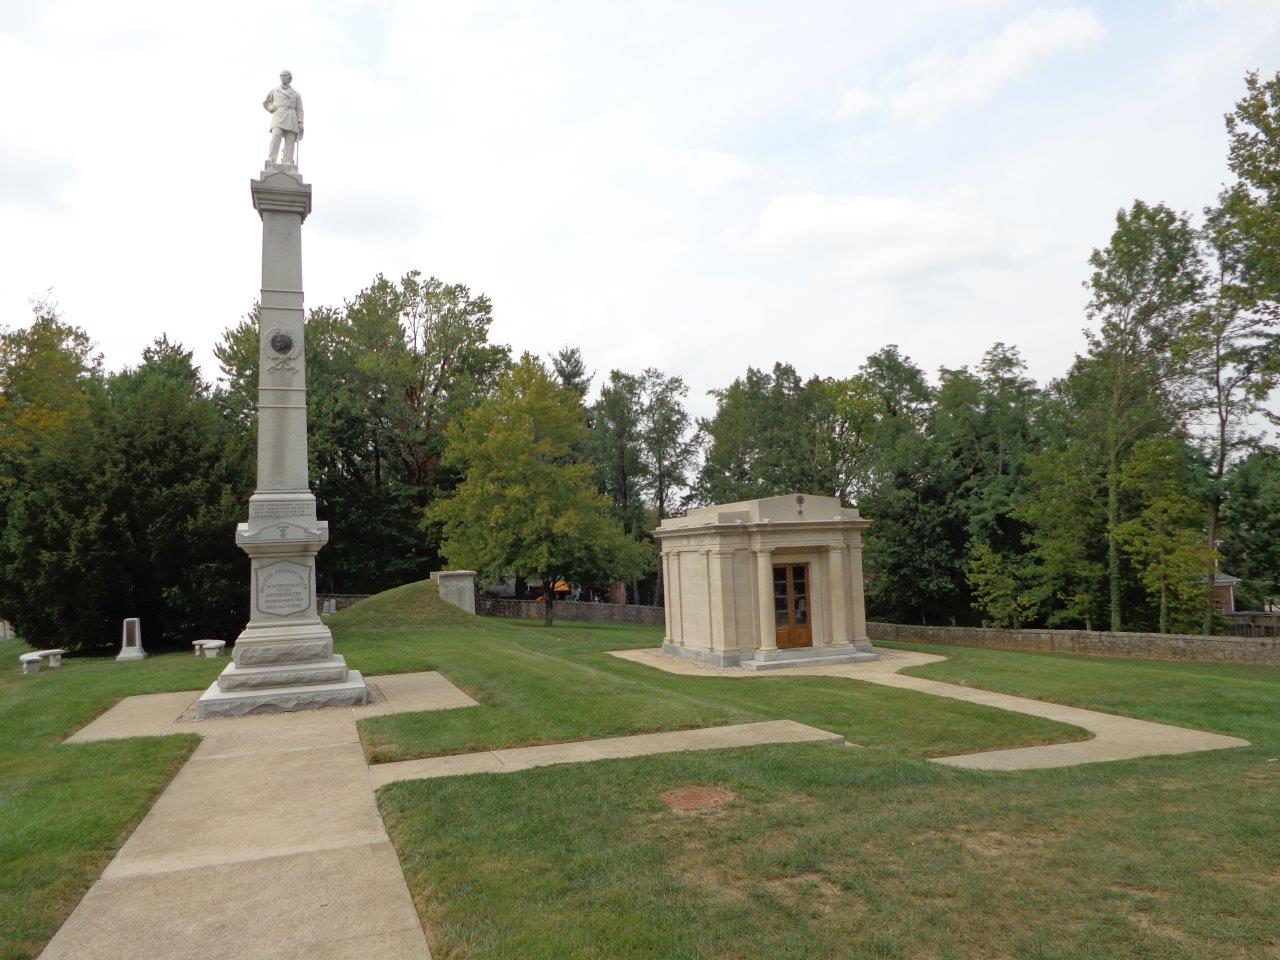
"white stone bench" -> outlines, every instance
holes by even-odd
[[[61,658],[68,651],[59,648],[37,651],[36,654],[43,660],[47,660],[49,668],[57,668],[61,666]]]
[[[194,655],[198,657],[202,655],[208,658],[217,658],[221,656],[227,643],[223,640],[211,639],[204,639],[192,641]]]
[[[40,654],[32,652],[20,655],[20,660],[23,674],[33,674],[39,672],[43,658]]]

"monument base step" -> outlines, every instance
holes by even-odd
[[[217,685],[224,691],[286,687],[313,684],[331,684],[344,682],[348,672],[344,656],[333,655],[326,659],[313,662],[291,663],[257,666],[244,666],[234,663],[229,664],[218,677]]]
[[[334,707],[351,707],[364,705],[371,701],[371,693],[360,672],[356,670],[348,670],[345,681],[339,683],[309,684],[264,689],[222,690],[216,681],[201,695],[196,705],[196,718],[238,717]]]

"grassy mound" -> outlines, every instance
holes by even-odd
[[[360,631],[412,627],[454,625],[475,623],[479,618],[444,601],[435,582],[424,580],[394,588],[361,600],[330,617],[327,621],[332,627]]]

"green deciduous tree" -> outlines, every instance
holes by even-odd
[[[1230,144],[1230,165],[1238,180],[1223,190],[1216,205],[1207,209],[1203,237],[1213,261],[1205,307],[1195,317],[1191,328],[1203,419],[1199,436],[1209,470],[1207,539],[1208,555],[1202,630],[1213,631],[1214,595],[1212,580],[1229,464],[1259,441],[1255,424],[1270,414],[1264,405],[1280,374],[1280,337],[1275,328],[1280,300],[1280,272],[1276,265],[1276,243],[1280,238],[1280,74],[1265,83],[1252,73],[1246,79],[1246,94],[1226,118]]]
[[[1042,603],[1049,626],[1079,626],[1092,630],[1106,593],[1104,581],[1106,568],[1106,480],[1087,444],[1069,443],[1047,447],[1030,457],[1028,485],[1031,494],[1014,512],[1027,526],[1028,560],[1032,565],[1025,578],[1030,585],[1031,599]]]
[[[1174,437],[1160,437],[1141,441],[1134,446],[1133,454],[1121,470],[1121,491],[1137,500],[1135,516],[1119,525],[1116,532],[1121,546],[1135,560],[1141,582],[1158,604],[1158,630],[1163,633],[1193,629],[1200,624],[1203,592],[1201,585],[1209,568],[1212,581],[1212,549],[1204,542],[1204,504],[1193,495],[1192,469],[1183,444]]]
[[[509,360],[508,348],[488,342],[492,308],[486,296],[472,294],[468,288],[412,272],[395,282],[381,276],[341,307],[311,310],[306,329],[310,471],[320,516],[332,523],[332,543],[317,556],[318,576],[328,590],[356,592],[375,591],[423,577],[439,564],[439,542],[420,527],[424,510],[434,499],[456,486],[458,475],[442,464],[446,427],[484,398]],[[258,338],[256,312],[226,334],[216,350],[226,382],[226,403],[234,416],[252,423],[256,401]]]
[[[1185,215],[1177,214],[1163,205],[1135,201],[1129,209],[1117,212],[1116,227],[1106,248],[1094,249],[1089,261],[1093,271],[1086,285],[1091,293],[1086,312],[1095,326],[1089,333],[1088,361],[1079,365],[1075,375],[1093,380],[1093,439],[1102,446],[1106,482],[1108,607],[1110,629],[1120,631],[1123,618],[1120,536],[1120,473],[1134,443],[1165,428],[1186,400],[1181,394],[1187,384],[1188,368],[1184,338],[1186,321],[1202,294],[1203,276],[1194,233]]]
[[[705,449],[704,462],[696,483],[696,496],[705,503],[725,502],[798,492],[846,496],[848,478],[840,474],[832,385],[818,378],[803,381],[791,365],[778,362],[769,373],[752,369],[725,389],[713,391],[718,407],[713,417],[699,423]]]
[[[628,535],[634,538],[643,534],[647,525],[647,513],[644,502],[644,494],[649,482],[648,471],[642,448],[642,385],[640,376],[613,370],[602,386],[600,398],[591,408],[590,431],[586,449],[587,456],[596,466],[598,487],[610,503],[612,512]]]
[[[1280,453],[1271,447],[1255,451],[1232,466],[1226,478],[1226,493],[1222,518],[1223,539],[1221,545],[1224,569],[1242,579],[1238,588],[1239,600],[1247,609],[1262,610],[1273,604],[1280,604]]]
[[[142,619],[148,647],[176,646],[200,636],[232,638],[247,618],[246,562],[232,534],[252,488],[252,462],[244,429],[226,417],[192,363],[191,354],[162,338],[145,351],[141,366],[89,383],[85,408],[56,442],[48,443],[31,459],[23,481],[10,498],[0,549],[2,604],[21,634],[32,643],[81,650],[109,649],[118,644],[121,619],[134,615]]]
[[[1029,588],[1024,567],[998,553],[983,541],[975,541],[971,549],[968,572],[968,580],[973,592],[975,606],[992,626],[1016,629],[1024,625],[1034,617],[1039,606],[1035,592]]]
[[[554,586],[560,580],[581,583],[635,579],[648,562],[641,545],[629,538],[592,482],[593,465],[575,461],[574,450],[584,439],[578,399],[573,391],[557,383],[538,359],[527,354],[505,375],[495,394],[449,427],[445,461],[466,477],[451,496],[434,505],[429,518],[443,527],[443,552],[453,566],[472,568],[490,580],[518,574],[538,579],[543,587],[546,623],[551,624]]]
[[[88,384],[101,376],[101,356],[95,353],[89,337],[81,330],[62,321],[52,303],[35,303],[31,325],[0,332],[0,495],[21,477],[22,463],[46,445],[65,436],[87,413],[89,402]]]

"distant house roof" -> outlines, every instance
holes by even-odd
[[[1214,582],[1214,586],[1233,586],[1241,582],[1241,578],[1219,572],[1215,574]]]

